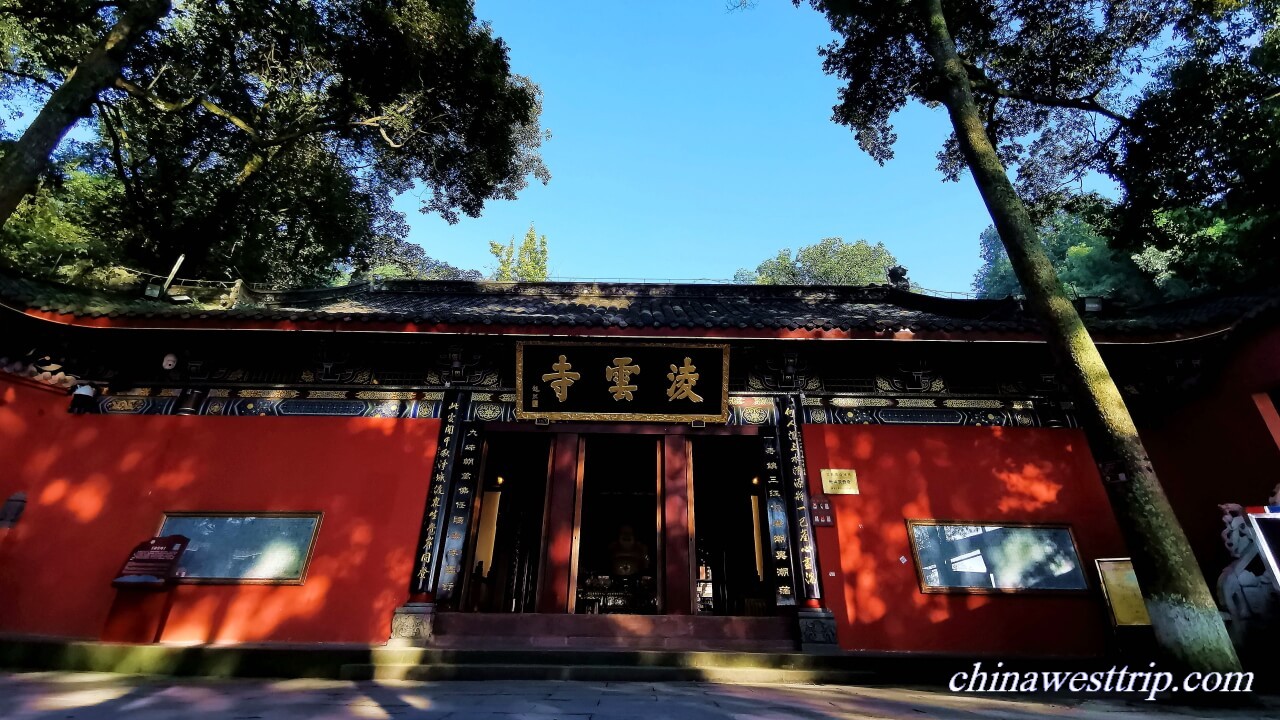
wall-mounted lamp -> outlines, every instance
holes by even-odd
[[[780,377],[779,386],[785,388],[793,389],[798,387],[797,375],[799,362],[797,353],[785,353],[783,357],[783,367]]]
[[[505,483],[504,479],[501,475],[496,478],[496,485],[500,487]]]

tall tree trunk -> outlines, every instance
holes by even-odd
[[[16,144],[0,161],[0,228],[5,224],[23,198],[35,189],[40,172],[44,169],[52,153],[74,123],[89,113],[91,104],[102,90],[112,85],[119,73],[123,56],[170,11],[171,0],[137,0],[130,5],[103,39],[80,63],[54,92]]]
[[[985,130],[965,70],[947,26],[941,0],[914,0],[926,25],[926,46],[936,66],[940,98],[947,108],[960,146],[1032,309],[1043,326],[1047,341],[1079,402],[1078,409],[1090,430],[1112,505],[1130,550],[1159,645],[1177,662],[1197,671],[1237,671],[1240,666],[1214,601],[1197,564],[1186,537],[1157,478],[1122,397],[1075,308],[1065,294],[1031,220]]]

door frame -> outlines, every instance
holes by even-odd
[[[544,502],[542,541],[535,606],[537,612],[574,614],[576,606],[578,563],[580,548],[586,436],[618,434],[665,436],[655,444],[658,455],[656,472],[658,537],[655,559],[662,569],[657,578],[658,614],[696,615],[695,582],[696,565],[691,438],[701,436],[757,436],[762,432],[759,425],[720,425],[700,427],[675,423],[559,423],[536,425],[525,422],[484,422],[484,433],[544,433],[552,436],[547,490]],[[570,541],[562,559],[555,556],[554,534],[567,529]],[[683,582],[672,585],[672,578],[686,576]]]

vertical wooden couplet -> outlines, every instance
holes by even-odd
[[[441,530],[445,534],[441,546],[436,595],[437,604],[452,607],[454,598],[462,595],[462,580],[467,574],[467,546],[470,539],[477,496],[482,488],[482,471],[481,464],[483,441],[481,435],[481,424],[468,417],[471,408],[467,407],[456,432],[458,437],[453,458],[450,498],[444,516],[447,520]]]
[[[410,581],[410,596],[435,598],[443,544],[448,532],[446,528],[450,498],[453,494],[454,471],[463,435],[462,422],[470,402],[470,392],[446,391],[440,405],[441,428],[430,476],[429,489],[417,547],[419,552]]]
[[[769,432],[759,435],[761,442],[762,463],[765,470],[766,508],[772,562],[765,565],[774,573],[773,579],[765,579],[774,587],[775,603],[778,607],[794,607],[796,600],[791,535],[791,514],[788,510],[787,476],[782,446],[779,440],[780,422]],[[783,417],[779,411],[776,416]]]
[[[573,613],[574,553],[578,531],[575,521],[578,510],[581,478],[580,437],[577,433],[560,433],[555,435],[551,473],[546,504],[546,536],[544,540],[544,558],[540,589],[537,597],[536,608],[539,613]]]
[[[664,584],[663,611],[667,614],[685,615],[693,613],[693,555],[690,519],[692,500],[690,441],[686,435],[664,435],[663,439],[662,466],[662,522],[664,554]]]
[[[781,412],[778,425],[778,436],[784,456],[780,464],[784,474],[784,492],[790,512],[793,546],[794,572],[798,573],[795,585],[800,601],[809,607],[820,607],[822,597],[815,540],[813,530],[808,482],[800,432],[801,420],[801,401],[795,396],[788,396],[781,400]]]

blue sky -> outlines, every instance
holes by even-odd
[[[972,181],[943,183],[934,157],[949,129],[944,111],[912,106],[898,116],[897,157],[881,168],[858,148],[849,130],[829,120],[839,82],[823,74],[815,49],[833,37],[822,16],[782,0],[764,0],[749,12],[726,12],[724,0],[661,0],[657,2],[477,0],[477,13],[508,43],[514,71],[531,77],[544,91],[543,124],[554,133],[542,152],[553,177],[548,185],[533,184],[515,201],[490,203],[480,219],[464,218],[455,226],[417,212],[418,199],[404,195],[397,206],[409,214],[411,237],[433,256],[462,267],[491,271],[488,241],[522,237],[531,222],[549,239],[553,276],[591,278],[730,278],[739,267],[753,267],[785,246],[794,249],[831,236],[884,242],[923,288],[966,291],[978,264],[978,235],[990,222]]]

